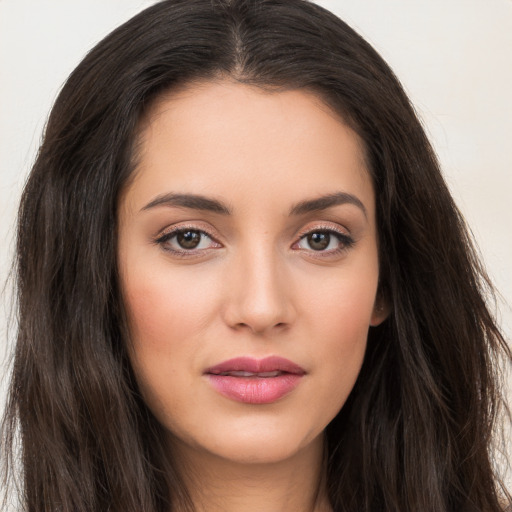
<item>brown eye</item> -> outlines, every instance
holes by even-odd
[[[298,249],[320,253],[326,256],[331,256],[348,249],[354,245],[354,240],[350,236],[331,229],[317,229],[303,235],[295,246]]]
[[[329,246],[331,239],[330,233],[326,232],[314,232],[307,235],[307,242],[310,248],[316,251],[320,251],[324,250]]]
[[[208,233],[200,229],[182,228],[164,234],[155,240],[156,244],[166,251],[183,256],[188,254],[190,255],[210,249],[223,247],[219,243],[214,240]]]
[[[201,240],[201,232],[194,230],[188,230],[180,232],[176,235],[176,241],[182,249],[195,249],[199,244]]]

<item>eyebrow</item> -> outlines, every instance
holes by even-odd
[[[367,211],[364,205],[360,199],[354,195],[343,192],[339,192],[331,194],[325,195],[314,199],[306,200],[299,202],[290,209],[290,215],[302,215],[313,212],[325,210],[338,205],[351,204],[361,209],[366,218],[367,216]]]
[[[142,208],[143,211],[151,209],[158,206],[181,207],[212,212],[224,215],[232,215],[231,209],[221,201],[201,195],[195,194],[188,194],[166,193],[158,196]],[[354,195],[344,192],[338,192],[332,194],[324,195],[317,198],[302,201],[294,205],[290,210],[289,215],[294,216],[325,210],[332,207],[345,204],[351,204],[361,209],[367,218],[367,211],[361,200]]]
[[[141,210],[147,210],[158,206],[183,207],[192,209],[208,211],[225,215],[231,215],[231,209],[220,201],[202,195],[192,194],[183,194],[167,193],[158,196],[145,206]]]

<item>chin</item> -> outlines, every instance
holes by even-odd
[[[323,434],[321,430],[315,433],[298,431],[286,425],[278,426],[274,424],[265,425],[255,424],[252,427],[248,425],[226,428],[220,430],[210,429],[205,437],[190,439],[181,439],[189,446],[195,446],[198,453],[223,459],[227,462],[239,464],[276,464],[299,455],[304,451],[310,449],[323,449]]]

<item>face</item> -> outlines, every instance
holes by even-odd
[[[160,99],[142,122],[140,154],[135,176],[120,201],[119,262],[123,297],[130,324],[130,358],[146,403],[169,434],[169,439],[183,449],[240,462],[270,462],[288,458],[321,440],[323,430],[343,406],[355,382],[363,360],[369,327],[383,321],[384,313],[375,305],[379,273],[374,193],[358,136],[313,94],[297,91],[265,92],[258,88],[225,81],[196,84]]]

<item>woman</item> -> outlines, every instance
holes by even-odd
[[[19,334],[5,430],[7,446],[13,446],[15,429],[21,429],[23,502],[27,510],[72,511],[292,510],[297,511],[498,511],[503,493],[490,453],[494,419],[501,403],[494,360],[499,354],[511,355],[483,299],[490,285],[473,251],[466,229],[445,185],[429,143],[399,83],[377,53],[345,24],[318,6],[298,0],[176,0],[159,3],[136,16],[101,42],[73,72],[53,108],[42,147],[22,197],[18,229]]]

